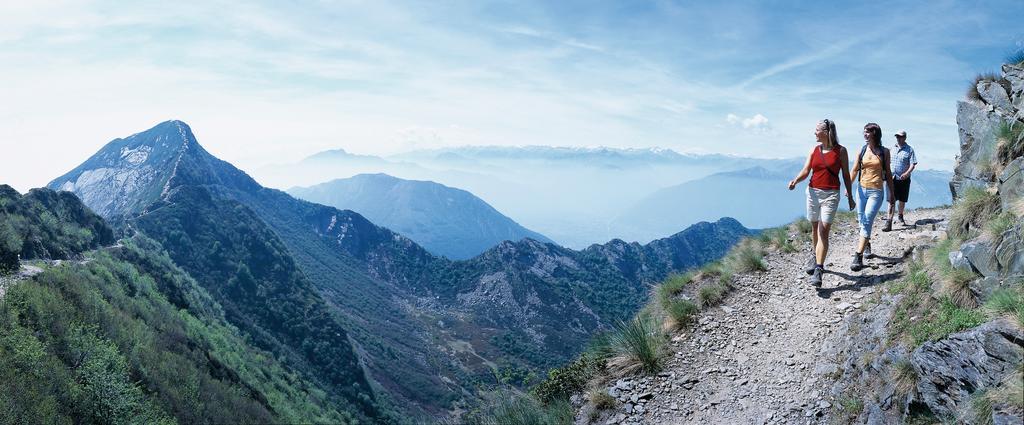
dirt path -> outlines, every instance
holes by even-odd
[[[847,219],[833,227],[832,247],[827,262],[823,288],[817,289],[809,285],[809,276],[802,271],[810,251],[810,243],[803,243],[793,254],[771,253],[766,257],[769,271],[737,277],[736,288],[721,305],[701,313],[698,325],[675,336],[670,347],[674,354],[664,371],[655,377],[626,379],[613,383],[610,392],[621,400],[615,411],[602,417],[599,423],[706,424],[825,423],[834,402],[828,391],[836,377],[839,360],[820,353],[830,352],[826,339],[843,330],[843,319],[862,311],[862,304],[883,288],[882,283],[899,278],[905,269],[904,254],[915,238],[931,239],[941,233],[933,230],[933,222],[946,220],[948,209],[912,210],[906,216],[909,227],[894,225],[894,232],[882,233],[875,229],[873,250],[880,257],[864,261],[868,267],[858,272],[849,269],[857,238],[856,224]],[[882,228],[882,221],[877,221],[876,229]]]

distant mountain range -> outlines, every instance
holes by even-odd
[[[223,307],[226,319],[259,348],[272,352],[303,379],[316,383],[326,394],[344,399],[358,417],[377,418],[393,407],[415,417],[440,414],[459,407],[498,374],[518,383],[529,372],[539,373],[572,357],[595,332],[610,328],[616,320],[631,317],[648,296],[649,285],[675,272],[719,258],[731,245],[750,232],[733,218],[701,223],[645,245],[617,240],[576,251],[530,239],[503,242],[470,260],[454,261],[433,255],[408,238],[374,224],[358,213],[298,200],[281,191],[264,188],[240,170],[204,151],[185,122],[168,121],[144,132],[111,142],[80,166],[50,183],[49,187],[71,191],[117,226],[119,231],[149,236],[167,250],[168,255]]]
[[[802,164],[794,171],[769,170],[761,167],[718,173],[696,180],[659,190],[633,205],[609,225],[611,231],[629,240],[650,241],[671,230],[686,226],[691,223],[725,216],[734,217],[752,228],[767,228],[790,222],[806,213],[806,181],[792,191],[787,190],[786,185],[796,174]],[[951,197],[948,185],[952,173],[929,170],[918,170],[913,173],[908,208],[927,207],[951,204]],[[839,210],[848,210],[844,194]]]
[[[340,179],[306,188],[293,188],[288,191],[292,196],[309,201],[357,212],[374,222],[408,237],[434,254],[453,259],[469,259],[506,240],[513,241],[529,238],[542,242],[553,242],[540,234],[526,229],[469,192],[426,181],[405,180],[382,174],[362,174],[346,179]]]
[[[523,226],[540,233],[565,246],[579,249],[615,238],[634,240],[632,236],[616,232],[611,223],[631,206],[658,190],[720,172],[734,171],[759,166],[772,170],[799,167],[803,163],[798,159],[763,159],[718,155],[683,154],[669,149],[576,148],[537,146],[514,147],[479,146],[422,150],[384,157],[357,155],[340,150],[321,152],[295,164],[266,167],[255,170],[257,180],[274,187],[285,188],[311,185],[359,174],[385,173],[403,179],[431,181],[469,191]],[[693,221],[664,234],[670,234],[686,228]],[[655,234],[654,230],[645,230],[643,234]],[[633,227],[643,227],[641,221]]]

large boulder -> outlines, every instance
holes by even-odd
[[[993,133],[1001,121],[1000,115],[977,102],[961,101],[957,105],[957,122],[959,129],[961,154],[958,156],[953,179],[950,184],[954,200],[964,187],[977,186],[987,187],[994,179],[993,168],[990,164],[996,149]]]
[[[952,335],[942,340],[923,344],[911,354],[911,362],[920,379],[917,386],[916,401],[927,406],[930,411],[939,417],[952,416],[969,403],[972,394],[981,389],[993,387],[1018,368],[1024,359],[1024,332],[1007,321],[1002,319],[990,322],[970,330]]]
[[[982,239],[967,242],[961,245],[960,251],[973,268],[975,272],[985,277],[999,275],[999,270],[998,264],[995,260],[992,248],[989,242]]]

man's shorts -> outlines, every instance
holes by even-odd
[[[816,222],[820,221],[827,224],[832,222],[837,210],[839,202],[839,190],[826,190],[807,187],[807,219],[812,222]]]
[[[894,180],[894,191],[893,191],[896,201],[907,203],[909,196],[909,189],[911,182],[909,178],[905,180]]]

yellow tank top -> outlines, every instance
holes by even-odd
[[[863,157],[861,167],[860,183],[862,187],[870,189],[879,189],[883,188],[884,176],[882,160],[872,152],[871,149],[867,149]]]

